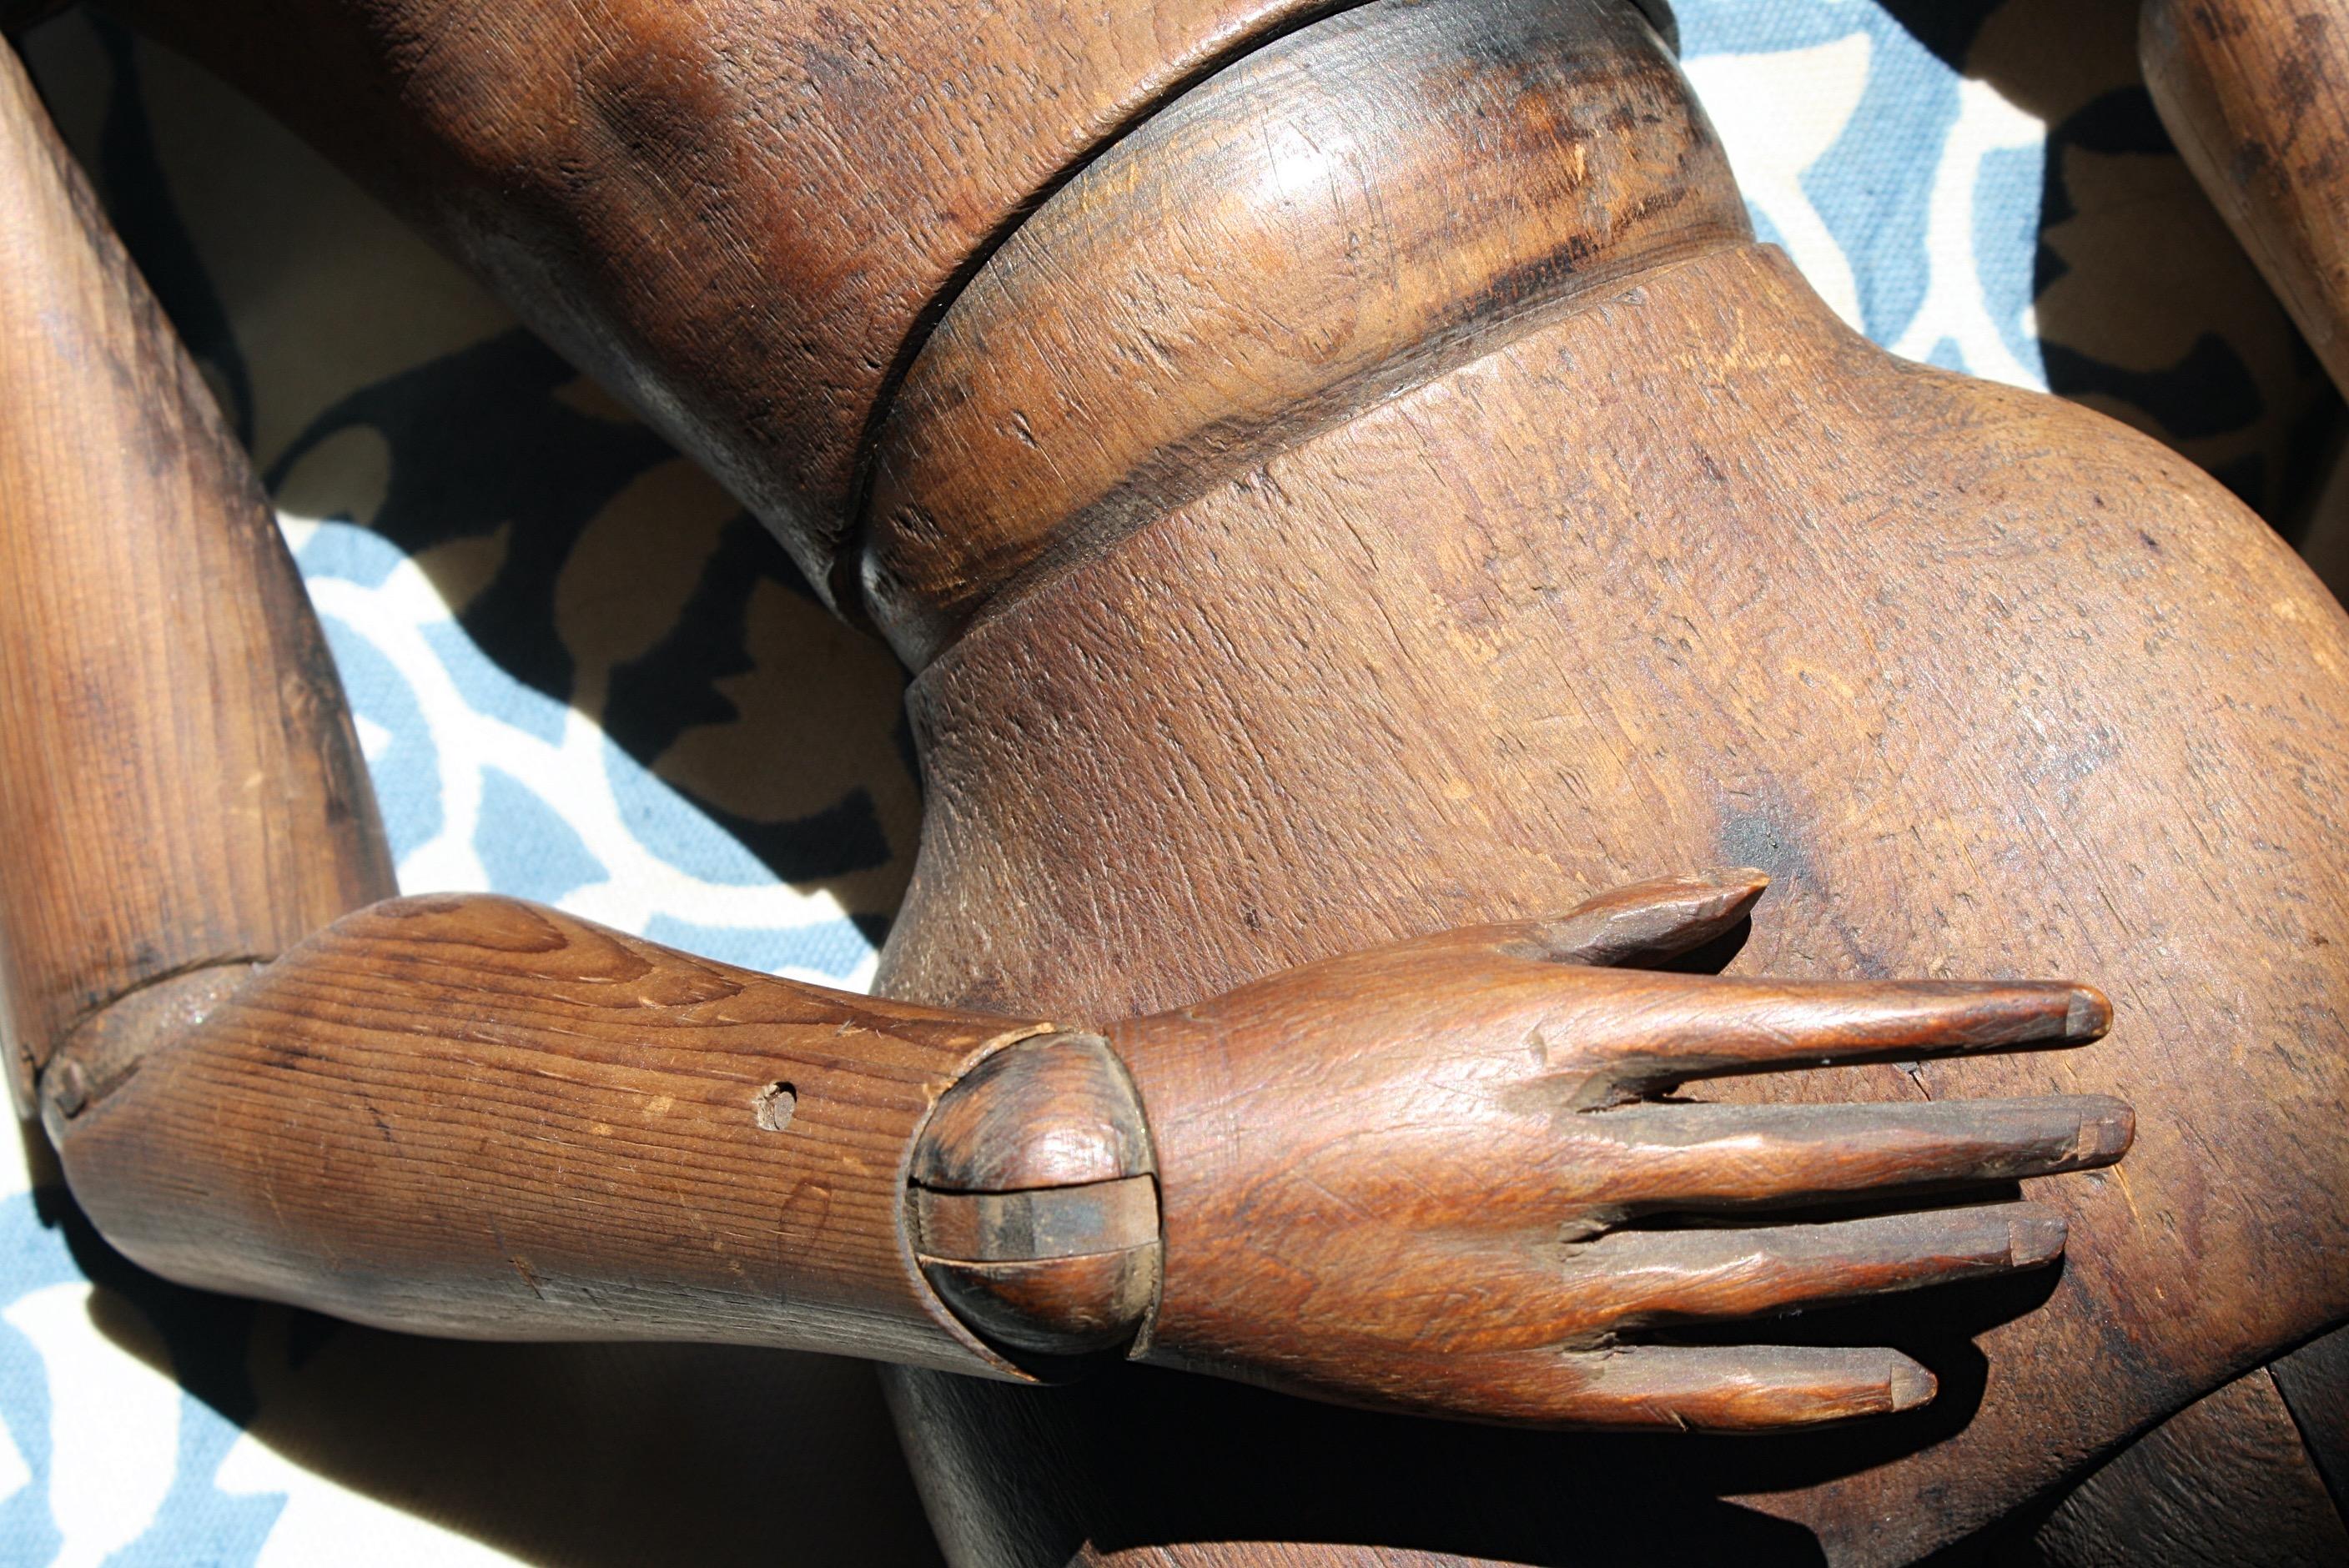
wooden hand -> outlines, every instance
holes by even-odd
[[[2132,1137],[2128,1109],[2102,1096],[1878,1105],[1748,1105],[1683,1100],[1671,1093],[1688,1079],[1855,1061],[2078,1044],[2104,1034],[2110,1008],[2095,990],[2060,983],[1774,983],[1652,969],[1734,927],[1764,889],[1758,872],[1646,882],[1598,899],[1560,920],[1454,931],[1296,969],[1203,1004],[1110,1031],[1139,1088],[1155,1144],[1164,1205],[1164,1287],[1142,1357],[1350,1403],[1515,1423],[1761,1429],[1909,1408],[1933,1396],[1931,1375],[1893,1350],[1772,1346],[1765,1325],[1750,1346],[1640,1344],[1650,1327],[1755,1318],[1837,1300],[2045,1264],[2064,1249],[2064,1219],[2036,1202],[1924,1208],[1950,1189],[2101,1166],[2119,1158]],[[1911,1211],[1805,1223],[1779,1212],[1853,1199]]]

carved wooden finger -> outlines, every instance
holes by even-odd
[[[1875,981],[1786,983],[1709,976],[1646,976],[1578,1042],[1578,1058],[1596,1064],[1632,1093],[1651,1091],[1693,1078],[1802,1067],[2083,1044],[2100,1038],[2111,1026],[2111,1004],[2095,988],[2064,982]]]
[[[1564,1289],[1589,1300],[1591,1315],[1615,1334],[1661,1324],[1743,1318],[2039,1266],[2061,1255],[2066,1233],[2063,1216],[2039,1204],[2013,1203],[1755,1229],[1624,1230],[1574,1245],[1564,1270]]]
[[[1549,1424],[1744,1432],[1802,1428],[1914,1408],[1930,1400],[1938,1388],[1932,1374],[1906,1356],[1884,1349],[1786,1346],[1640,1346],[1607,1352],[1571,1354],[1547,1359],[1525,1356],[1513,1367],[1541,1377],[1527,1377],[1530,1408],[1547,1411]],[[1545,1402],[1537,1397],[1545,1385],[1553,1391]]]
[[[1574,1123],[1573,1134],[1619,1140],[1623,1157],[1609,1176],[1604,1203],[1611,1213],[1695,1212],[1798,1203],[1857,1192],[2009,1181],[2107,1166],[2127,1151],[2135,1131],[2130,1108],[2106,1096],[1877,1105],[1790,1105],[1642,1104],[1594,1113]]]
[[[1728,932],[1748,914],[1769,883],[1767,874],[1749,867],[1641,882],[1599,895],[1554,921],[1532,923],[1526,936],[1540,955],[1557,961],[1599,965],[1649,966],[1683,954]]]

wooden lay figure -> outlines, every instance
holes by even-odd
[[[2190,1561],[2240,1530],[2317,1558],[2348,1540],[2323,1487],[2349,1304],[2348,624],[2287,549],[2211,480],[2078,407],[1895,361],[1842,327],[1747,220],[1651,7],[1607,0],[800,3],[796,0],[135,0],[120,9],[243,85],[407,212],[754,506],[832,601],[904,654],[928,803],[919,864],[870,1000],[790,985],[497,898],[396,901],[331,671],[256,487],[12,68],[0,270],[0,914],[14,1057],[82,1205],[124,1252],[171,1276],[435,1333],[739,1339],[877,1357],[939,1535],[957,1562],[1188,1563],[1804,1556],[1890,1563],[2034,1527],[2043,1561]],[[1973,1280],[1792,1323],[1786,1308]]]

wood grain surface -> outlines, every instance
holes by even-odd
[[[944,1313],[918,1274],[901,1222],[904,1184],[918,1128],[945,1088],[987,1051],[1041,1027],[850,996],[697,958],[515,900],[454,895],[388,901],[342,919],[294,949],[74,1113],[51,1116],[74,1194],[110,1242],[144,1265],[185,1283],[297,1303],[368,1324],[476,1338],[670,1338],[821,1348],[1006,1376],[1010,1370]]]
[[[1771,919],[1718,939],[1721,997],[1811,1026],[1786,984],[2078,975],[2111,992],[2116,1032],[2088,1054],[1958,1055],[1711,1079],[1693,1103],[1565,1109],[1651,1118],[1624,1147],[1671,1149],[1659,1113],[1784,1147],[1834,1102],[1878,1100],[1909,1148],[1956,1149],[1944,1101],[2013,1099],[2019,1178],[2082,1156],[2052,1097],[2118,1093],[2141,1113],[2127,1165],[2032,1188],[2023,1210],[1837,1233],[1874,1279],[2038,1260],[2064,1226],[2064,1265],[1806,1317],[1789,1348],[1893,1347],[1938,1379],[1939,1398],[1868,1425],[1772,1441],[1506,1433],[1333,1408],[1142,1367],[1051,1391],[905,1372],[892,1389],[934,1520],[965,1563],[1916,1559],[2011,1514],[2180,1408],[2349,1315],[2343,767],[2349,762],[2349,621],[2257,520],[2183,461],[2079,408],[1895,362],[1840,326],[1775,253],[1739,243],[1736,191],[1642,14],[1609,0],[1147,8],[692,5],[141,0],[126,7],[247,85],[418,215],[540,326],[708,462],[840,591],[873,437],[887,443],[871,560],[900,646],[928,664],[912,696],[930,805],[920,866],[882,977],[898,998],[1103,1029],[1370,945],[1540,916],[1585,894],[1688,863],[1755,864],[1775,879]],[[868,1168],[838,1189],[860,1242],[822,1260],[833,1287],[740,1249],[775,1223],[757,1181],[815,1110],[759,1031],[809,1022],[738,973],[565,927],[550,939],[450,905],[360,915],[237,992],[159,1000],[161,1026],[206,1007],[205,1043],[69,1094],[68,1170],[158,1263],[199,1271],[235,1255],[357,1316],[397,1307],[474,1333],[601,1312],[653,1332],[864,1335],[875,1354],[986,1364],[926,1306],[890,1181],[951,1049],[854,1068],[883,1136],[818,1123]],[[1253,1230],[1216,1165],[1294,1221],[1351,1080],[1285,1077],[1279,1053],[1164,1021],[1123,1048],[1164,1130],[1171,1290],[1189,1223],[1260,1260],[1191,1274],[1154,1346],[1222,1371],[1267,1361],[1242,1320],[1309,1309],[1328,1237]],[[518,1205],[528,1244],[455,1221],[366,1233],[385,1270],[317,1273],[335,1181],[418,1170],[363,1110],[380,1088],[450,1172],[394,1208],[476,1217]],[[398,989],[418,923],[481,920],[451,953],[497,1009],[454,1014]],[[1681,1303],[1754,1252],[1687,1260],[1716,1236],[1599,1264]],[[644,1173],[672,1169],[666,1096],[718,1189],[679,1197]],[[1482,1353],[1467,1313],[1423,1314],[1389,1344]],[[1313,1337],[1266,1380],[1344,1397]],[[263,1150],[286,1073],[304,1082],[292,1150]],[[1462,1185],[1552,1172],[1522,1140]],[[1680,975],[1633,1011],[1678,1030],[1692,1024]],[[1371,1126],[1408,1143],[1428,1107],[1396,1096]],[[1385,1387],[1406,1408],[1444,1408],[1424,1367]],[[577,1195],[644,1206],[589,1237]],[[501,1033],[508,1009],[558,1017],[550,1043]],[[1898,1364],[1878,1362],[1876,1408],[1903,1404]],[[1392,1330],[1342,1299],[1318,1322]],[[1538,1323],[1545,1346],[1615,1320]],[[216,1214],[211,1239],[145,1216]],[[1677,1327],[1692,1367],[1721,1336]],[[488,1138],[505,1177],[455,1152]],[[1784,1239],[1764,1274],[1805,1277]]]
[[[393,892],[391,870],[336,671],[265,499],[205,386],[117,242],[11,52],[0,47],[0,1019],[17,1109],[29,1115],[35,1075],[81,1030],[95,1054],[112,1060],[144,1047],[107,1009],[154,987],[150,1008],[233,982],[339,914]]]
[[[2313,1464],[2344,1521],[2349,1521],[2349,1327],[2333,1329],[2270,1365],[2269,1370]]]
[[[2349,1532],[2308,1455],[2269,1368],[2247,1374],[2165,1422],[2101,1469],[2059,1505],[2016,1557],[2036,1568],[2100,1568],[2106,1564],[2152,1563],[2261,1564],[2262,1568],[2322,1568],[2349,1561]]]
[[[2349,389],[2349,4],[2342,0],[2147,0],[2141,14],[2140,49],[2148,87],[2166,127],[2203,188],[2282,299],[2337,386]]]
[[[1727,1549],[1900,1563],[1963,1539],[2178,1409],[2347,1315],[2343,921],[2349,633],[2339,608],[2257,520],[2188,464],[2082,409],[1895,362],[1839,325],[1774,252],[1727,248],[1633,270],[1552,315],[1528,305],[1474,358],[1271,443],[1201,470],[1162,516],[1056,536],[1053,556],[928,666],[912,696],[931,805],[922,860],[882,976],[892,992],[947,1004],[1025,1007],[1095,1026],[1371,943],[1555,908],[1567,896],[1699,859],[1762,865],[1783,901],[1729,970],[1803,978],[2073,974],[2106,985],[2116,1033],[2085,1056],[1970,1059],[1724,1081],[1707,1098],[1808,1102],[2109,1091],[2138,1107],[2138,1149],[2117,1173],[2033,1193],[2070,1222],[2067,1263],[2038,1293],[1962,1286],[1842,1330],[1906,1349],[1942,1380],[1935,1405],[1840,1438],[1670,1450],[1398,1428],[1135,1374],[1021,1402],[904,1376],[895,1395],[949,1546],[971,1562],[1238,1540],[1392,1547],[1517,1561]],[[1330,206],[1299,203],[1293,241],[1265,209],[1231,242],[1228,291],[1247,298],[1250,259],[1319,253]],[[1070,361],[1147,357],[1157,316],[1102,312]],[[1696,115],[1677,79],[1623,67],[1630,118]],[[1594,18],[1587,47],[1636,54],[1653,39]],[[1045,302],[1092,295],[1082,278],[1022,282]],[[1409,1477],[1474,1475],[1438,1501],[1413,1497]],[[1591,1532],[1626,1500],[1647,1529]],[[1080,176],[1054,201],[1116,199]],[[965,303],[1018,291],[980,275]],[[1007,246],[989,265],[1046,267]]]
[[[1762,877],[1670,878],[1599,903],[1600,915],[1449,933],[1302,966],[1215,999],[1112,1029],[1149,1108],[1163,1197],[1165,1274],[1143,1357],[1367,1407],[1540,1426],[1758,1431],[1914,1409],[1934,1395],[1933,1375],[1895,1350],[1785,1344],[1785,1313],[2041,1266],[2061,1254],[2064,1221],[2041,1203],[1981,1202],[1998,1183],[2110,1164],[2128,1147],[2127,1109],[2101,1096],[1883,1105],[1699,1105],[1674,1092],[1693,1081],[1801,1067],[2082,1044],[2103,1036],[2111,1014],[2100,994],[2064,983],[1760,982],[1656,970],[1739,922],[1763,891]],[[1709,1328],[1713,1343],[1674,1343],[1672,1329]],[[1805,1212],[1857,1202],[1857,1218]]]
[[[1503,0],[1474,5],[1370,5],[1282,38],[1198,87],[1117,143],[1010,237],[926,343],[880,432],[864,578],[869,612],[915,668],[926,662],[982,603],[1002,596],[1059,552],[1096,547],[1330,419],[1474,356],[1531,313],[1555,311],[1630,268],[1750,237],[1719,143],[1701,118],[1640,113],[1673,73],[1661,53],[1623,46],[1645,24],[1627,7]]]

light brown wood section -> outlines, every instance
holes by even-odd
[[[1009,1370],[944,1314],[916,1270],[900,1216],[916,1131],[940,1093],[986,1050],[1038,1027],[848,996],[693,957],[514,900],[450,895],[395,901],[346,917],[291,952],[75,1113],[50,1115],[75,1195],[110,1241],[140,1263],[181,1282],[293,1302],[386,1327],[485,1338],[676,1338],[821,1348],[979,1372]]]
[[[103,1055],[135,1055],[141,1045],[102,1019],[106,1008],[152,986],[185,995],[273,957],[334,917],[393,891],[391,872],[334,666],[267,503],[207,389],[101,217],[86,182],[58,141],[14,55],[0,48],[0,985],[12,1089],[20,1111],[29,1111],[34,1076],[79,1029],[107,1033]]]
[[[864,578],[869,613],[917,669],[987,601],[1015,591],[1023,575],[1161,514],[1254,459],[1477,352],[1480,346],[1639,265],[1748,238],[1748,223],[1716,139],[1701,116],[1644,112],[1671,92],[1674,71],[1630,6],[1501,0],[1476,5],[1373,4],[1282,38],[1201,85],[1123,139],[1016,232],[947,315],[917,359],[879,435]]]
[[[1009,1511],[1050,1507],[1017,1478],[1059,1453],[1102,1453],[1082,1527],[1107,1547],[1206,1539],[1339,1539],[1537,1560],[1583,1538],[1590,1513],[1635,1483],[1657,1511],[1768,1533],[1758,1513],[1723,1514],[1723,1492],[1814,1530],[1834,1561],[1902,1563],[1989,1522],[2147,1424],[2349,1312],[2338,1239],[2349,1222],[2349,1067],[2340,1006],[2349,989],[2349,885],[2337,862],[2349,797],[2349,621],[2277,539],[2204,475],[2147,441],[2074,407],[1893,361],[1838,325],[1774,252],[1721,252],[1638,275],[1572,315],[1267,460],[1034,589],[932,665],[913,695],[932,803],[923,858],[883,971],[893,993],[959,1005],[1009,1002],[1085,1019],[1178,1004],[1282,966],[1381,939],[1555,907],[1564,897],[1700,857],[1769,870],[1780,902],[1730,971],[1807,976],[2078,974],[2112,993],[2116,1033],[2089,1053],[1749,1079],[1708,1092],[1806,1099],[2109,1090],[2138,1108],[2138,1147],[2119,1172],[2034,1193],[2070,1221],[2068,1261],[2047,1296],[1906,1302],[1896,1336],[1942,1378],[1942,1397],[1906,1425],[1789,1449],[1680,1448],[1673,1460],[1319,1418],[1134,1377],[1108,1392],[1052,1393],[1072,1427],[1014,1451],[1034,1412],[989,1424],[987,1391],[927,1390],[920,1465],[998,1477]],[[1304,1446],[1361,1478],[1345,1511],[1297,1501],[1265,1480]],[[1397,1501],[1398,1474],[1455,1475],[1473,1466],[1491,1483],[1442,1514]],[[1187,1504],[1142,1495],[1125,1474],[1166,1474]]]
[[[2139,39],[2147,84],[2165,124],[2199,182],[2280,296],[2337,386],[2349,389],[2349,0],[2146,0]]]
[[[1333,0],[1156,0],[1146,6],[1070,0],[123,0],[115,8],[235,82],[434,234],[540,333],[642,411],[774,528],[821,592],[833,591],[833,558],[849,518],[867,424],[920,335],[923,320],[1029,206],[1108,139],[1189,79]]]

